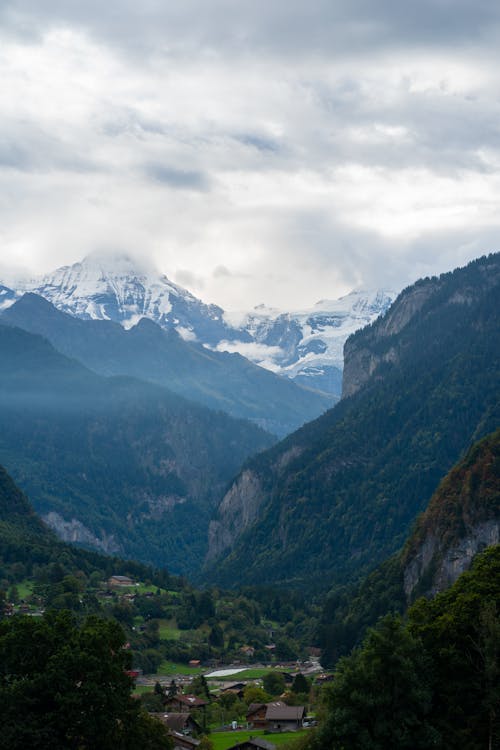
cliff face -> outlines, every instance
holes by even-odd
[[[408,602],[420,594],[434,595],[452,584],[464,570],[468,569],[474,556],[482,549],[500,543],[500,429],[476,445],[464,460],[444,480],[433,497],[427,510],[418,521],[415,530],[402,555],[404,590]]]
[[[381,364],[388,363],[398,366],[408,337],[412,337],[412,332],[416,324],[421,324],[435,315],[437,308],[461,305],[472,305],[499,281],[499,265],[492,260],[476,267],[473,282],[455,290],[450,294],[447,288],[450,274],[446,274],[439,278],[426,279],[403,291],[385,314],[370,325],[349,337],[344,346],[344,365],[342,391],[342,399],[351,396],[363,387],[372,377]]]

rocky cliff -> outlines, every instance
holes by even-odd
[[[403,577],[405,596],[409,602],[418,594],[434,595],[452,584],[464,570],[468,569],[474,556],[484,548],[500,543],[500,429],[476,445],[464,460],[444,480],[431,500],[428,508],[419,520],[402,556]]]
[[[351,396],[366,384],[384,363],[390,363],[397,366],[400,360],[402,351],[413,334],[416,325],[422,325],[428,320],[430,325],[439,307],[446,308],[457,306],[471,306],[487,292],[498,284],[500,277],[500,271],[498,263],[492,254],[489,261],[474,266],[473,280],[450,293],[448,289],[451,274],[445,274],[438,278],[424,279],[403,291],[383,316],[375,320],[372,324],[350,336],[346,341],[344,347],[344,366],[342,388],[342,398]]]

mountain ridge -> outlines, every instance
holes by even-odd
[[[342,348],[347,335],[373,320],[386,309],[395,296],[393,291],[356,291],[336,301],[323,300],[307,311],[283,312],[260,306],[247,313],[228,313],[217,305],[206,304],[149,265],[123,254],[110,256],[93,253],[79,262],[34,279],[18,281],[14,290],[6,288],[3,296],[0,288],[0,308],[13,303],[22,293],[33,292],[47,299],[62,311],[87,320],[112,320],[130,329],[142,317],[148,317],[166,330],[175,330],[183,339],[220,352],[238,353],[260,366],[309,388],[340,396],[343,361]]]
[[[397,314],[398,299],[384,317],[353,337],[355,345],[369,349],[371,341],[376,362],[366,383],[324,415],[305,426],[268,451],[248,461],[227,492],[211,524],[207,576],[221,585],[230,585],[231,581],[242,583],[257,576],[267,583],[297,585],[316,576],[323,581],[348,580],[394,552],[403,542],[410,525],[445,474],[473,442],[500,425],[499,383],[500,357],[498,297],[500,293],[500,254],[485,257],[436,280],[423,280],[414,286],[432,287],[433,292],[423,307],[410,317],[397,333],[391,333],[382,343],[374,336],[388,316]],[[241,523],[247,501],[256,520],[244,529]],[[392,350],[397,355],[389,359],[378,356]],[[470,297],[471,284],[479,293]],[[252,565],[243,564],[243,559],[252,559]],[[248,494],[243,484],[253,489]]]

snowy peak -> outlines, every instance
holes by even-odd
[[[24,292],[32,292],[48,300],[59,310],[84,319],[110,320],[119,323],[128,330],[145,317],[167,330],[176,331],[184,340],[197,342],[210,349],[222,352],[238,353],[261,366],[305,385],[340,397],[342,375],[344,342],[350,334],[372,322],[387,309],[397,294],[390,290],[356,290],[337,300],[321,300],[309,309],[298,311],[283,311],[260,304],[250,312],[226,312],[216,305],[207,305],[160,272],[146,260],[122,253],[92,253],[79,262],[58,269],[40,278],[19,284],[15,290],[0,286],[0,309],[8,307]]]
[[[21,284],[21,291],[31,291],[47,299],[60,310],[84,319],[110,320],[120,323],[126,328],[132,328],[143,317],[149,318],[166,329],[175,329],[185,339],[215,344],[231,330],[224,322],[222,309],[214,305],[206,305],[186,290],[174,283],[145,260],[121,253],[107,254],[92,253],[80,262],[60,268],[40,278]]]

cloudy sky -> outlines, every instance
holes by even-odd
[[[11,268],[42,272],[75,261],[92,251],[126,250],[153,259],[164,273],[199,296],[230,309],[250,307],[261,302],[285,308],[308,306],[321,298],[334,298],[355,287],[400,287],[421,276],[447,270],[500,247],[500,14],[497,0],[189,0],[0,0],[0,265],[4,279]]]

